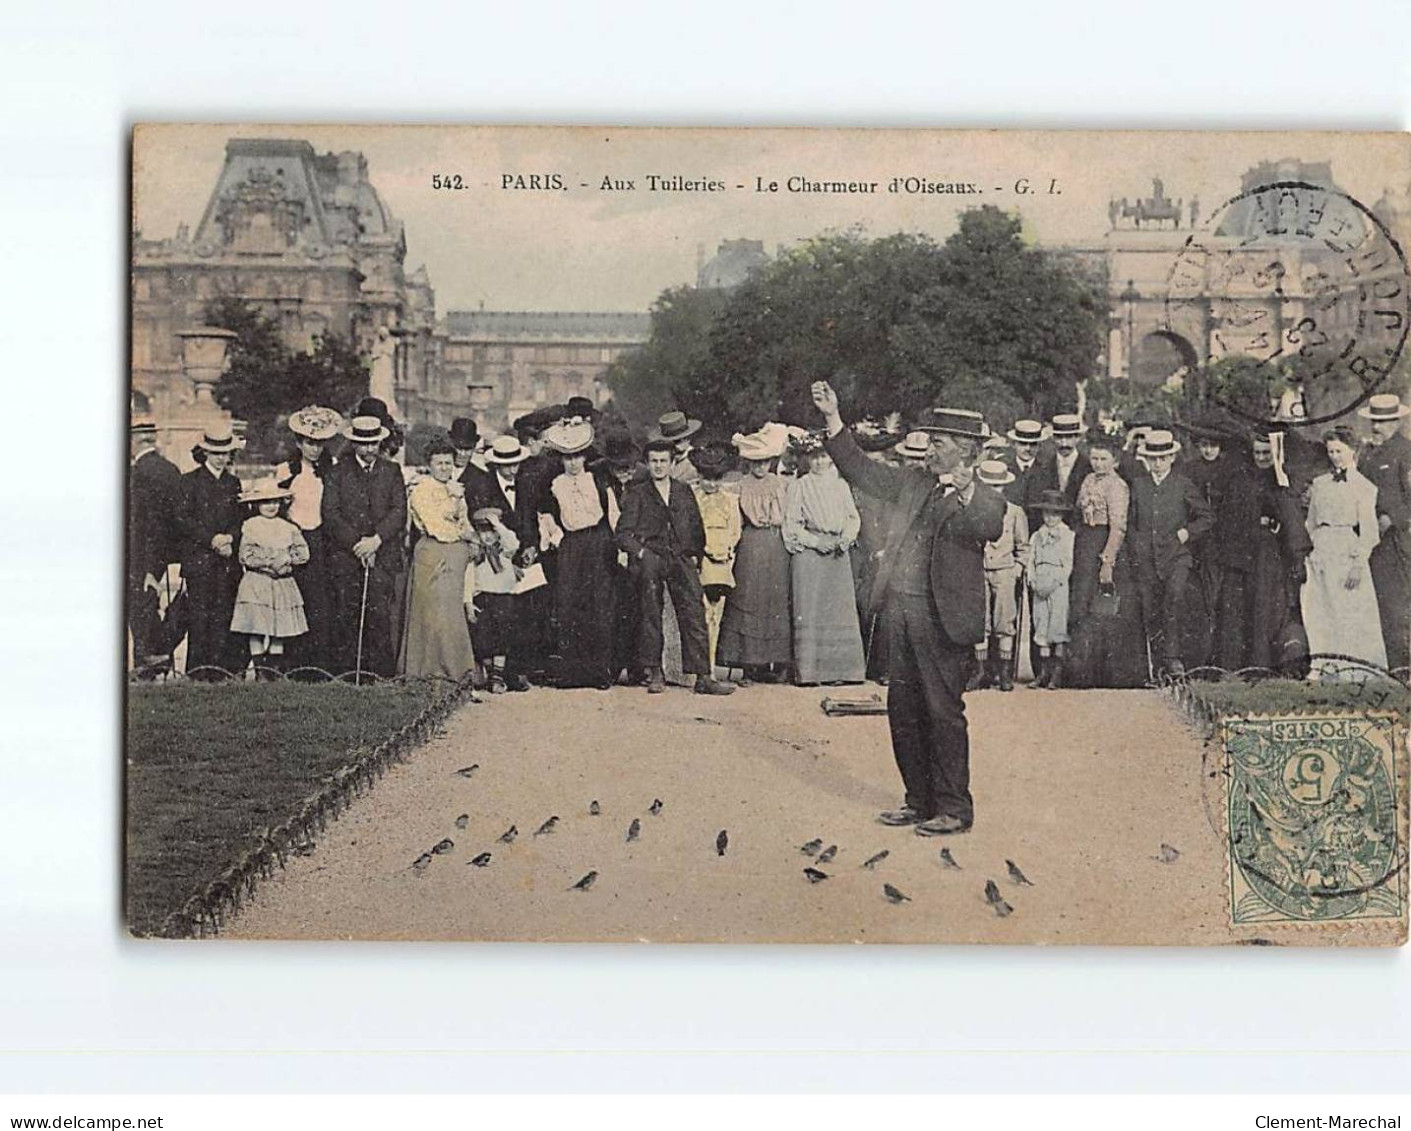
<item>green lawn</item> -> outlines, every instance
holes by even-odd
[[[1374,680],[1364,683],[1337,681],[1302,681],[1273,679],[1249,683],[1232,679],[1218,682],[1193,681],[1188,686],[1189,692],[1221,715],[1240,715],[1318,710],[1353,711],[1381,710],[1406,715],[1411,705],[1411,689],[1393,680]]]
[[[344,684],[274,683],[131,685],[128,697],[126,800],[126,916],[130,929],[137,935],[159,934],[164,920],[249,848],[251,830],[285,821],[361,746],[376,744],[412,720],[446,690],[426,683],[355,688]]]

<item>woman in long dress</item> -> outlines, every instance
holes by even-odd
[[[398,670],[409,676],[440,676],[459,681],[474,669],[475,663],[470,632],[463,606],[466,570],[471,561],[473,533],[468,518],[463,485],[452,481],[455,473],[454,450],[448,440],[438,440],[428,445],[427,458],[430,475],[419,480],[410,491],[407,509],[418,534],[407,585],[407,614],[404,619]]]
[[[783,531],[788,481],[774,470],[787,441],[787,432],[783,425],[767,426],[755,434],[734,436],[733,443],[747,465],[747,474],[739,485],[739,501],[743,524],[734,567],[735,588],[727,597],[717,648],[717,660],[721,667],[742,669],[742,687],[772,671],[782,673],[793,661],[793,634],[791,619],[790,555],[784,544]]]
[[[865,677],[865,663],[849,551],[859,534],[860,518],[849,488],[816,437],[809,436],[799,443],[797,454],[803,474],[788,484],[783,532],[784,543],[791,556],[795,678],[799,684],[836,683],[861,683]]]
[[[1325,433],[1325,446],[1333,471],[1315,477],[1311,485],[1306,525],[1313,547],[1306,564],[1306,577],[1301,596],[1304,624],[1316,679],[1354,678],[1365,673],[1358,660],[1385,668],[1386,656],[1378,607],[1368,560],[1380,537],[1376,513],[1377,488],[1356,469],[1355,437],[1351,429],[1341,425]]]
[[[558,687],[611,689],[615,677],[612,668],[616,548],[612,535],[618,516],[616,499],[586,467],[594,436],[592,425],[585,421],[559,423],[544,432],[545,443],[562,456],[564,470],[551,481],[540,508],[556,527],[551,536],[557,543],[557,571],[553,594],[556,635],[554,682]]]
[[[297,444],[294,455],[275,469],[276,484],[292,494],[286,518],[299,527],[309,551],[308,561],[294,568],[293,575],[302,596],[309,631],[293,639],[289,646],[290,667],[320,668],[332,673],[334,598],[321,512],[323,481],[335,463],[327,443],[341,431],[345,422],[335,410],[311,405],[290,415],[288,426]]]

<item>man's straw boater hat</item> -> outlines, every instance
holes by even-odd
[[[1063,413],[1054,415],[1051,419],[1051,435],[1056,438],[1065,437],[1073,438],[1082,436],[1087,430],[1078,414]]]
[[[518,464],[529,458],[529,453],[520,443],[517,437],[510,435],[502,435],[495,438],[492,444],[485,454],[484,459],[487,464],[502,465]]]
[[[280,487],[275,479],[271,477],[257,481],[251,487],[240,494],[239,498],[242,503],[257,503],[267,501],[279,501],[292,498],[292,491]]]
[[[342,415],[330,408],[319,406],[308,406],[291,414],[288,420],[288,427],[295,435],[315,441],[322,442],[332,439],[344,426]]]
[[[130,434],[136,436],[156,436],[156,423],[151,417],[134,417],[130,422]]]
[[[920,459],[925,457],[930,448],[930,435],[927,431],[917,430],[908,433],[904,439],[895,445],[894,450],[905,458]]]
[[[965,410],[938,407],[931,410],[918,425],[919,429],[928,432],[966,437],[982,441],[990,435],[981,413]]]
[[[1039,421],[1027,419],[1015,421],[1013,426],[1006,434],[1011,442],[1023,444],[1039,444],[1043,438],[1043,425]]]
[[[1411,414],[1411,408],[1401,402],[1396,394],[1378,394],[1371,397],[1367,404],[1358,409],[1358,415],[1373,422],[1397,420]]]
[[[976,469],[976,474],[980,482],[992,487],[1001,487],[1015,481],[1015,477],[1004,462],[997,460],[984,460],[979,463]]]
[[[1170,431],[1162,429],[1148,431],[1139,446],[1138,455],[1143,458],[1152,457],[1173,456],[1181,450],[1182,445],[1176,440]]]
[[[648,441],[676,441],[683,440],[693,435],[701,428],[702,424],[700,420],[688,418],[685,413],[678,411],[661,414],[656,426],[648,432]]]
[[[354,443],[369,443],[380,442],[390,436],[390,431],[377,416],[355,416],[343,430],[343,435]]]
[[[229,428],[213,431],[207,431],[198,442],[197,446],[208,453],[230,453],[238,450],[242,445]]]

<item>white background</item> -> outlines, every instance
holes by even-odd
[[[501,5],[344,2],[308,10],[296,3],[12,4],[0,16],[0,259],[3,437],[0,441],[0,734],[0,1091],[736,1088],[1373,1090],[1403,1084],[1411,1067],[1411,962],[1404,952],[1197,951],[174,944],[126,942],[119,927],[119,532],[125,446],[125,277],[127,129],[141,119],[1072,127],[1406,128],[1411,85],[1411,24],[1405,4],[981,4],[795,3]]]

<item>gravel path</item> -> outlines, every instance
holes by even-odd
[[[752,687],[722,700],[678,690],[650,697],[639,689],[509,694],[460,709],[438,737],[392,773],[325,833],[316,850],[261,887],[226,937],[541,940],[1228,943],[1222,852],[1202,802],[1201,743],[1165,700],[1154,692],[984,692],[968,696],[977,825],[959,838],[926,839],[875,824],[876,811],[899,803],[885,717],[829,719],[819,710],[819,689]],[[815,838],[839,846],[825,882],[808,883],[799,846]],[[984,901],[985,880],[994,879],[1015,913],[1000,919]],[[411,862],[445,837],[455,844],[418,873]],[[1006,875],[1006,860],[1015,860],[1034,886],[1018,886]],[[1174,865],[1156,860],[1162,841],[1181,850]],[[590,869],[600,874],[589,892],[569,890]],[[883,895],[886,882],[911,898],[895,905]],[[948,846],[962,870],[946,869],[938,857]],[[549,816],[560,817],[552,834],[533,835]],[[520,834],[510,846],[496,840],[513,823]],[[885,849],[890,854],[870,871],[861,863]],[[471,762],[481,767],[468,781],[454,772]],[[730,839],[723,858],[714,846],[722,828]],[[486,850],[493,858],[484,869],[467,863]],[[625,840],[632,819],[642,822],[639,840]]]

